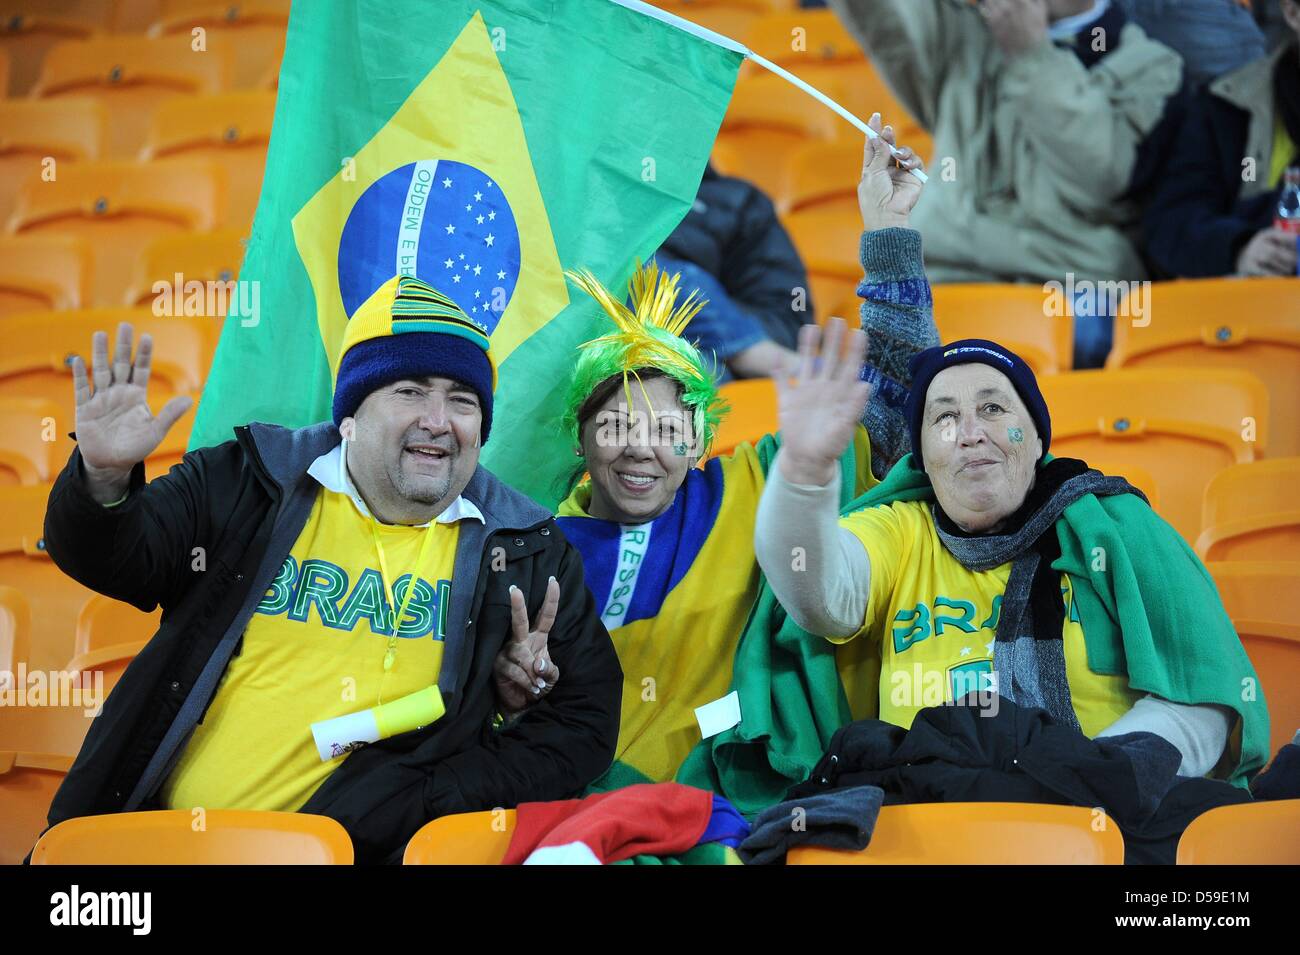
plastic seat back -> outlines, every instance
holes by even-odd
[[[44,176],[46,182],[55,179],[67,163],[97,160],[103,156],[107,132],[107,120],[104,108],[93,98],[69,97],[61,100],[0,100],[0,229],[5,228],[13,211],[20,185],[33,176]]]
[[[1083,807],[1012,803],[930,803],[882,807],[868,847],[860,852],[809,847],[792,848],[788,854],[787,864],[892,865],[1123,865],[1124,843],[1119,827],[1102,811]]]
[[[109,117],[107,156],[118,158],[134,157],[143,145],[152,113],[162,101],[177,94],[212,93],[228,89],[232,55],[230,50],[215,45],[196,56],[189,33],[156,37],[114,35],[56,44],[47,54],[33,95],[43,99],[70,95],[95,97],[104,107]]]
[[[48,830],[37,843],[32,854],[33,865],[351,865],[355,854],[345,828],[331,818],[317,814],[213,809],[209,810],[171,810],[100,815],[69,819]]]
[[[1203,504],[1201,530],[1196,542],[1196,550],[1204,560],[1211,561],[1271,559],[1281,561],[1300,561],[1300,505],[1293,495],[1300,477],[1300,457],[1264,459],[1230,466],[1216,473],[1206,487]]]
[[[219,165],[225,170],[226,202],[220,218],[234,228],[248,233],[259,197],[275,107],[275,93],[267,91],[247,91],[201,96],[178,96],[163,102],[156,111],[141,158],[148,160],[163,158],[207,159]]]
[[[1230,561],[1207,563],[1225,607],[1262,684],[1270,719],[1270,755],[1274,754],[1300,731],[1300,623],[1289,613],[1286,598],[1300,589],[1300,561]]]
[[[31,849],[46,826],[49,807],[72,762],[72,757],[22,752],[0,751],[0,865],[19,865]]]
[[[125,603],[97,594],[89,600],[78,615],[73,656],[66,666],[70,672],[101,672],[103,676],[103,693],[110,693],[127,666],[159,629],[161,610],[146,614]]]
[[[1241,371],[1207,371],[1193,376],[1184,371],[1154,370],[1080,371],[1041,377],[1040,386],[1052,417],[1051,453],[1060,456],[1118,462],[1148,470],[1160,488],[1162,516],[1191,543],[1200,531],[1203,494],[1212,476],[1232,463],[1252,460],[1265,449],[1268,430],[1268,398],[1261,381]]]
[[[86,306],[88,302],[93,256],[92,247],[84,239],[61,236],[0,236],[0,321],[11,315],[34,311],[72,309]]]
[[[1214,808],[1195,818],[1180,838],[1175,861],[1180,865],[1300,865],[1300,799],[1249,802]]]
[[[1137,328],[1127,321],[1116,321],[1114,344],[1106,365],[1115,368],[1176,368],[1182,370],[1198,367],[1246,370],[1258,376],[1269,391],[1273,422],[1269,451],[1272,456],[1300,455],[1300,298],[1293,278],[1230,278],[1153,283],[1147,305],[1151,323]]]
[[[91,301],[106,307],[122,303],[135,266],[146,245],[162,236],[210,230],[218,225],[224,205],[225,173],[215,162],[196,160],[170,160],[153,163],[75,163],[60,167],[58,178],[51,182],[31,177],[20,188],[8,231],[21,236],[46,235],[82,238],[92,247]]]
[[[730,410],[720,423],[712,451],[712,456],[724,456],[731,453],[742,443],[756,444],[764,435],[773,434],[778,430],[777,395],[774,382],[766,377],[732,381],[721,386],[720,394],[730,405]]]
[[[0,485],[49,485],[62,468],[70,451],[71,441],[58,430],[59,407],[46,399],[0,396]]]
[[[507,852],[516,824],[516,812],[513,808],[444,816],[427,823],[408,842],[403,858],[403,865],[499,865]]]
[[[1021,356],[1037,375],[1054,374],[1072,368],[1073,317],[1065,308],[1052,308],[1039,287],[1025,284],[985,284],[946,284],[933,286],[935,320],[943,342],[947,343],[967,338],[982,338],[998,342]]]

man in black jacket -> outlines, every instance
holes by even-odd
[[[147,611],[162,605],[162,627],[130,665],[105,704],[50,809],[49,824],[87,814],[192,806],[300,811],[331,815],[350,832],[359,862],[399,861],[404,844],[421,825],[442,815],[573,796],[611,764],[617,734],[622,672],[585,582],[580,559],[546,512],[478,466],[479,447],[489,434],[496,372],[485,329],[432,287],[403,276],[386,282],[351,318],[340,353],[332,421],[294,431],[256,423],[237,429],[235,440],[191,453],[166,475],[145,485],[142,462],[189,405],[177,398],[153,418],[145,401],[152,343],[143,335],[133,365],[130,326],[120,326],[112,365],[104,332],[94,336],[92,393],[84,362],[74,359],[78,446],[52,490],[44,530],[49,553],[65,572],[88,586]],[[527,642],[538,659],[538,687],[564,679],[520,718],[499,725],[492,662],[510,641]],[[428,705],[415,726],[387,727],[365,746],[353,735],[330,740],[328,721],[415,695]]]
[[[1294,36],[1267,58],[1259,59],[1213,81],[1191,101],[1174,140],[1144,220],[1148,257],[1165,276],[1193,278],[1225,276],[1294,276],[1297,269],[1297,237],[1273,226],[1285,170],[1300,160],[1300,0],[1268,0],[1279,8]]]

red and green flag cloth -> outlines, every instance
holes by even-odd
[[[357,0],[350,3],[297,3],[292,10],[261,197],[240,280],[259,283],[259,313],[228,316],[191,436],[191,448],[229,440],[233,427],[256,419],[295,427],[328,420],[338,351],[349,318],[374,290],[396,274],[414,275],[438,289],[487,330],[500,371],[492,436],[482,453],[485,467],[547,507],[559,502],[564,468],[574,457],[557,423],[577,346],[608,329],[598,304],[566,286],[563,270],[585,267],[610,288],[625,287],[635,260],[649,258],[691,207],[744,54],[610,0],[437,0]]]

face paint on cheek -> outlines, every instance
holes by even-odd
[[[685,456],[687,452],[687,445],[684,443],[676,443],[673,447],[674,453],[679,456]]]
[[[1007,430],[1008,437],[1010,441],[1017,443],[1023,442],[1024,439],[1023,430],[1017,427],[1009,427]]]

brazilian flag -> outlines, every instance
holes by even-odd
[[[329,419],[337,355],[348,319],[379,285],[396,274],[415,275],[447,295],[488,330],[500,371],[492,434],[482,454],[486,467],[545,506],[555,506],[563,468],[574,459],[558,427],[559,406],[579,344],[603,331],[597,305],[566,287],[563,269],[587,267],[611,287],[625,287],[636,257],[648,259],[690,208],[743,56],[610,0],[352,0],[293,4],[265,178],[240,281],[258,282],[258,313],[228,315],[192,433],[191,448],[229,440],[233,427],[256,419],[296,427]]]

